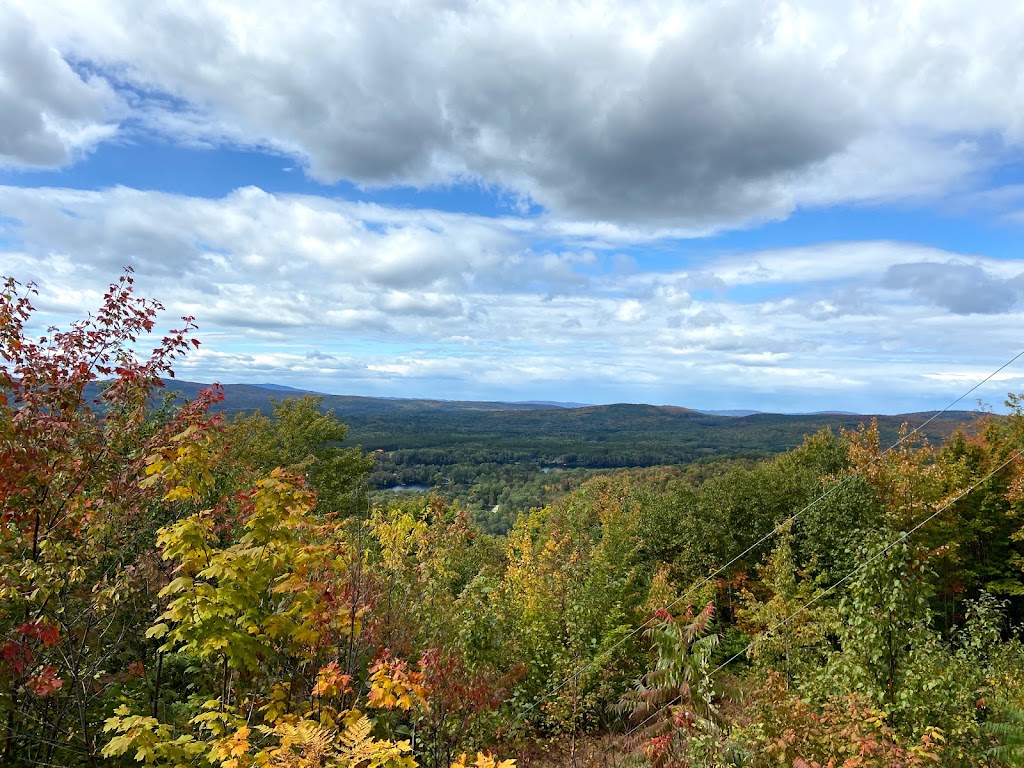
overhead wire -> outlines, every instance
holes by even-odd
[[[919,433],[933,421],[948,411],[1022,357],[1024,353],[1023,349],[943,408],[935,413],[911,431],[902,436],[890,446],[793,514],[776,525],[759,539],[666,605],[665,611],[674,607],[722,574],[726,570],[786,528],[806,512],[838,491],[889,453]],[[591,670],[603,664],[602,657],[611,658],[612,653],[650,626],[655,619],[651,616],[602,652],[602,654],[576,670],[554,687],[524,709],[519,717],[524,717]]]
[[[890,550],[904,541],[929,522],[982,485],[1024,453],[1023,448],[1018,450],[982,478],[958,494],[849,572],[830,586],[807,601],[783,619],[755,638],[742,649],[731,656],[708,673],[708,679],[712,678],[755,646],[786,625],[799,615],[877,560],[887,554]],[[627,738],[657,717],[665,710],[682,700],[678,695],[671,700],[661,705],[645,719],[624,733],[623,738]]]

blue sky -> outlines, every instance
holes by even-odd
[[[358,0],[328,8],[301,1],[159,5],[114,0],[14,2],[0,8],[0,272],[39,285],[40,322],[64,323],[97,307],[105,286],[131,265],[141,292],[164,302],[168,327],[178,314],[196,315],[204,345],[179,367],[178,376],[202,381],[275,382],[327,392],[444,398],[669,403],[693,407],[894,412],[942,407],[1021,350],[1024,211],[1024,7],[1008,1],[979,14],[963,2],[720,2],[474,2],[430,0],[390,7]],[[1008,368],[975,395],[998,407],[1007,391],[1024,391],[1024,370]]]

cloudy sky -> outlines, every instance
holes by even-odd
[[[105,286],[130,264],[141,292],[165,304],[167,327],[182,313],[197,316],[204,346],[177,369],[179,377],[202,381],[273,382],[335,393],[452,398],[667,403],[696,407],[891,412],[942,407],[1024,347],[1024,5],[1018,1],[775,2],[407,0],[403,2],[7,0],[0,5],[0,273],[38,283],[42,322],[63,323],[97,307]],[[1024,365],[1009,368],[975,395],[998,407],[1007,391],[1024,392]]]

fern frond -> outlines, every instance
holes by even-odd
[[[1024,766],[1024,707],[1010,705],[1002,707],[998,712],[996,718],[985,723],[984,728],[987,733],[995,738],[998,743],[987,751],[988,754],[1012,766]]]
[[[372,721],[363,714],[360,717],[347,726],[343,732],[339,736],[338,741],[345,751],[353,753],[357,752],[364,748],[366,744],[372,741]]]
[[[273,729],[280,741],[280,745],[270,753],[270,765],[276,768],[321,768],[332,763],[336,753],[335,745],[337,738],[336,732],[311,720],[300,720],[297,724],[281,723]]]

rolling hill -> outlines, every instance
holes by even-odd
[[[681,407],[634,404],[599,405],[569,408],[560,404],[379,398],[320,394],[323,409],[333,409],[338,419],[350,426],[349,442],[371,450],[452,452],[451,457],[434,456],[432,463],[462,463],[472,454],[475,460],[506,462],[526,461],[584,467],[629,467],[688,462],[704,458],[729,455],[760,456],[797,447],[805,436],[826,428],[853,429],[873,417],[846,413],[717,415]],[[313,393],[245,384],[225,385],[224,413],[272,412],[272,398],[296,397]],[[979,416],[975,411],[950,411],[937,416],[922,432],[929,440],[937,441]],[[903,423],[915,428],[936,414],[932,412],[877,416],[883,441],[894,442]],[[205,384],[171,380],[167,389],[193,398]]]

